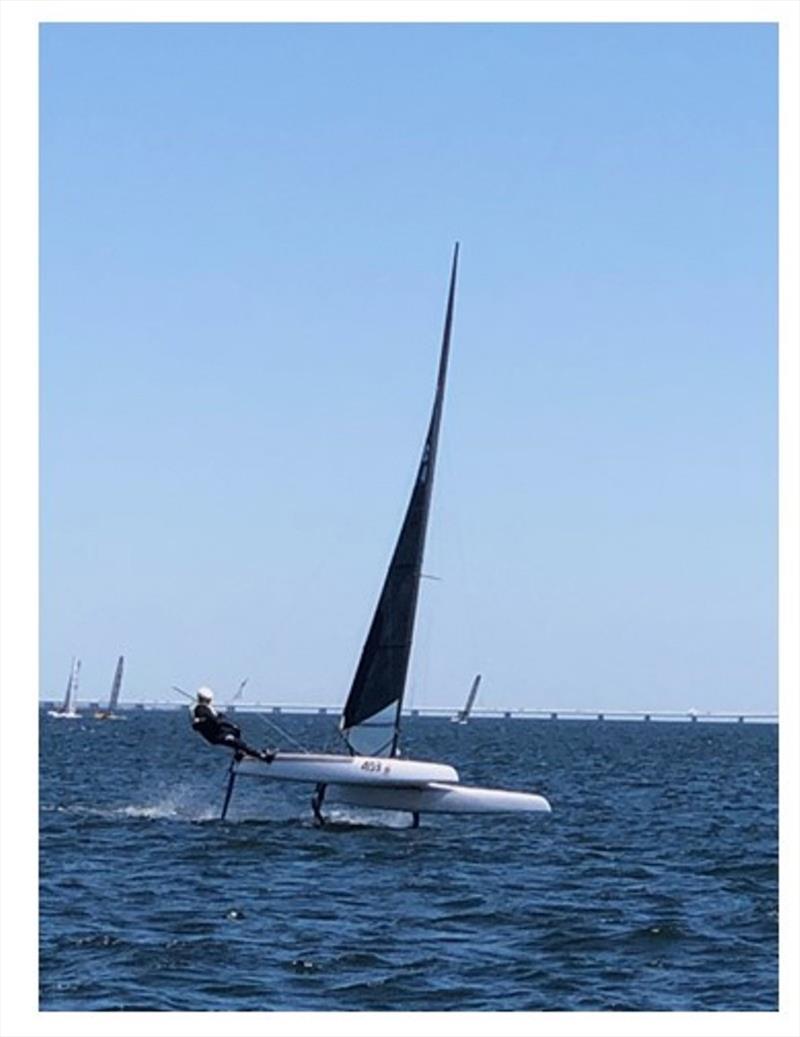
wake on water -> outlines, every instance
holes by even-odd
[[[356,808],[342,806],[325,808],[325,827],[354,828],[374,827],[404,830],[412,827],[412,815],[406,812],[377,810],[361,811]]]
[[[86,804],[73,804],[41,807],[44,812],[54,811],[58,813],[108,821],[120,820],[169,821],[197,824],[221,821],[219,804],[198,803],[197,790],[185,785],[181,785],[169,790],[162,791],[154,801],[102,807]],[[356,807],[332,806],[325,811],[325,828],[345,830],[350,829],[377,828],[403,830],[411,827],[412,819],[409,813],[398,811],[376,810],[363,810]],[[293,817],[278,819],[263,815],[229,815],[224,824],[228,826],[244,824],[298,824],[303,827],[317,827],[311,809]]]
[[[82,803],[63,804],[54,806],[42,805],[43,811],[108,820],[123,819],[146,820],[171,820],[187,822],[205,822],[217,820],[219,816],[219,809],[205,800],[202,804],[198,802],[197,790],[187,785],[183,784],[169,790],[161,791],[153,801],[141,803],[132,803],[103,807]]]
[[[41,1011],[112,1010],[603,1010],[776,1010],[778,973],[777,730],[745,725],[638,725],[548,721],[546,725],[487,720],[462,727],[437,718],[413,718],[409,734],[415,756],[457,759],[465,780],[527,787],[544,775],[558,805],[548,826],[520,824],[518,820],[424,818],[419,833],[408,831],[409,815],[382,815],[330,799],[323,807],[330,824],[315,830],[308,785],[241,780],[225,822],[219,821],[227,776],[225,761],[188,740],[184,715],[133,712],[124,726],[42,723],[40,849],[40,1007]],[[323,742],[326,718],[293,719],[293,733],[304,742]]]

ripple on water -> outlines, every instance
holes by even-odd
[[[97,725],[90,751],[74,754],[88,734],[42,720],[40,843],[40,997],[43,1010],[751,1010],[775,1011],[777,1003],[777,745],[775,728],[740,725],[642,725],[481,721],[459,729],[436,718],[410,721],[408,755],[456,762],[465,781],[546,790],[556,808],[549,818],[428,817],[416,832],[345,816],[327,830],[313,827],[304,789],[241,783],[226,823],[218,819],[226,763],[187,734],[185,716],[142,712],[123,725]],[[285,723],[301,741],[323,745],[329,720],[286,717]],[[758,770],[758,795],[747,785]]]

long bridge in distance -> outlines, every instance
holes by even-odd
[[[481,719],[562,720],[694,722],[778,723],[778,713],[734,710],[712,711],[691,709],[685,710],[670,710],[658,709],[636,710],[581,708],[495,708],[479,707],[472,710],[469,716],[471,721]],[[261,713],[285,715],[304,715],[339,716],[342,706],[288,703],[241,702],[229,705],[220,702],[220,707],[229,713]],[[414,717],[455,717],[459,712],[459,706],[409,706],[403,710],[403,715]],[[169,710],[186,708],[185,703],[172,699],[161,701],[138,701],[120,702],[118,708],[129,710]],[[93,701],[84,701],[76,705],[89,710],[98,708],[103,704]],[[57,706],[55,702],[43,702],[43,707]]]

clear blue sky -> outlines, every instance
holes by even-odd
[[[768,25],[671,25],[658,26],[48,25],[41,35],[41,695],[61,695],[72,653],[83,657],[83,695],[106,696],[118,653],[128,656],[127,697],[165,698],[170,685],[209,683],[223,696],[249,675],[253,698],[338,703],[346,695],[410,488],[431,404],[452,243],[463,243],[452,356],[426,569],[443,579],[424,583],[409,698],[418,705],[462,702],[474,672],[483,671],[482,705],[776,709],[776,216],[776,30]]]

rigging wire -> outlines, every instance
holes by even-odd
[[[254,713],[255,716],[266,725],[272,728],[302,751],[304,753],[308,754],[312,752],[309,748],[305,746],[283,729],[275,722],[270,720],[261,713]]]

